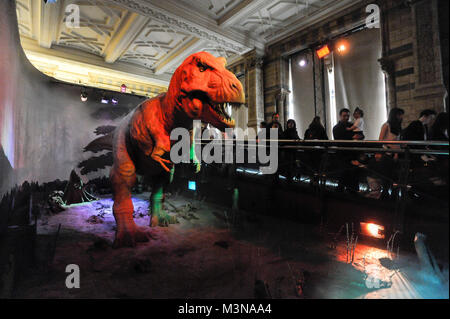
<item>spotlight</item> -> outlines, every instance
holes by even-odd
[[[112,97],[111,102],[113,105],[117,105],[118,103],[118,99],[117,98],[113,98]]]
[[[338,42],[335,48],[338,53],[343,54],[347,52],[349,48],[349,45],[347,41],[342,40]]]
[[[385,229],[384,226],[375,224],[376,223],[371,223],[361,222],[360,225],[361,230],[361,234],[367,236],[376,238],[381,239],[385,238],[385,234],[384,233]]]
[[[125,84],[122,84],[120,88],[120,90],[122,93],[126,93],[127,87]]]
[[[316,51],[318,58],[321,59],[327,56],[331,53],[330,49],[328,45],[325,45],[323,46],[317,50]]]
[[[308,63],[306,59],[302,58],[299,62],[299,66],[301,67],[305,67],[307,64]]]
[[[109,99],[104,96],[102,96],[101,101],[102,104],[108,104],[109,103]]]
[[[88,99],[88,95],[87,93],[83,91],[84,92],[82,92],[80,97],[82,102],[86,102]]]

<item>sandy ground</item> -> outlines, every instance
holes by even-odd
[[[168,196],[166,207],[173,212],[178,208],[179,223],[165,228],[151,228],[153,239],[134,248],[111,249],[114,236],[115,224],[111,209],[113,202],[109,197],[98,201],[72,206],[62,213],[40,220],[38,226],[38,266],[19,282],[14,294],[15,298],[253,298],[268,295],[272,298],[448,298],[448,270],[446,274],[447,283],[443,284],[421,272],[415,256],[402,254],[401,258],[392,266],[386,267],[386,250],[369,246],[360,239],[356,249],[354,263],[347,263],[345,241],[338,241],[336,249],[330,248],[330,235],[325,235],[316,227],[283,220],[241,213],[240,226],[231,226],[230,213],[226,208],[177,196]],[[147,193],[133,197],[136,224],[143,226],[149,225]],[[68,274],[65,270],[68,264],[77,264],[80,269],[80,289],[66,289],[65,281]],[[93,216],[102,215],[102,223],[92,223],[87,220]],[[59,236],[55,237],[60,224]],[[195,209],[190,209],[185,206],[190,205]],[[301,293],[297,293],[301,284]]]

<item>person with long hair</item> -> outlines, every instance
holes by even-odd
[[[449,117],[448,113],[444,112],[442,112],[437,116],[433,125],[431,129],[431,140],[440,141],[449,141],[448,129],[449,123]]]
[[[316,116],[311,123],[308,128],[305,132],[304,139],[307,140],[328,140],[328,137],[326,132],[325,129],[321,123],[321,118],[318,116]]]
[[[386,153],[382,154],[378,152],[373,159],[369,161],[369,167],[372,172],[376,172],[376,174],[370,174],[367,176],[367,180],[369,187],[369,193],[365,196],[368,197],[378,199],[381,197],[383,190],[383,184],[385,189],[389,188],[390,183],[385,179],[381,180],[380,176],[385,176],[390,178],[394,177],[395,163],[398,158],[398,154]],[[390,110],[387,122],[382,125],[379,137],[379,141],[396,141],[400,139],[400,134],[402,130],[402,122],[404,114],[404,110],[400,108],[394,108]],[[387,144],[382,147],[385,148],[396,149],[401,147],[398,145],[393,145]]]
[[[402,129],[402,122],[404,114],[404,110],[400,108],[393,108],[389,113],[387,122],[382,125],[381,130],[379,137],[379,141],[393,141],[398,140]]]
[[[290,119],[287,121],[286,130],[283,132],[282,139],[299,140],[300,140],[300,137],[298,135],[297,131],[296,124],[295,120],[291,119]]]

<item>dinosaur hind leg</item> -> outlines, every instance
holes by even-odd
[[[136,178],[134,164],[131,162],[118,166],[120,167],[114,166],[111,171],[110,178],[112,183],[114,204],[113,207],[113,211],[117,226],[115,240],[113,246],[114,248],[125,247],[134,247],[137,242],[145,242],[149,240],[150,236],[149,231],[136,225],[133,219],[133,213],[134,209],[131,196],[131,187],[135,184]]]
[[[152,185],[152,192],[150,200],[151,213],[150,226],[153,227],[159,226],[164,227],[170,226],[168,225],[178,223],[178,221],[175,216],[172,216],[163,210],[164,194],[164,185],[165,187],[171,176],[163,173],[162,176],[154,177]]]

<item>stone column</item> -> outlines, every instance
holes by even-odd
[[[257,55],[254,50],[244,55],[246,71],[245,72],[246,76],[247,92],[248,119],[248,127],[251,127],[255,129],[259,128],[259,123],[264,120],[264,102],[263,79],[263,73],[262,68],[263,64],[263,60],[262,56]]]
[[[387,106],[388,111],[392,109],[393,108],[397,107],[396,94],[396,90],[395,83],[396,85],[395,76],[395,62],[390,59],[385,57],[378,60],[380,64],[382,70],[385,75],[387,84],[387,89],[386,87],[388,97],[387,100],[388,103]]]
[[[437,0],[423,0],[413,2],[412,7],[413,22],[415,26],[413,39],[415,48],[414,52],[415,64],[415,98],[429,98],[438,97],[438,100],[442,101],[439,106],[433,106],[439,111],[444,111],[443,102],[445,93],[445,89],[442,72],[440,43],[438,21],[438,11]]]
[[[275,92],[275,101],[276,111],[280,116],[280,122],[282,125],[284,130],[287,120],[288,120],[287,116],[287,99],[288,95],[292,92],[284,88],[282,88]]]

